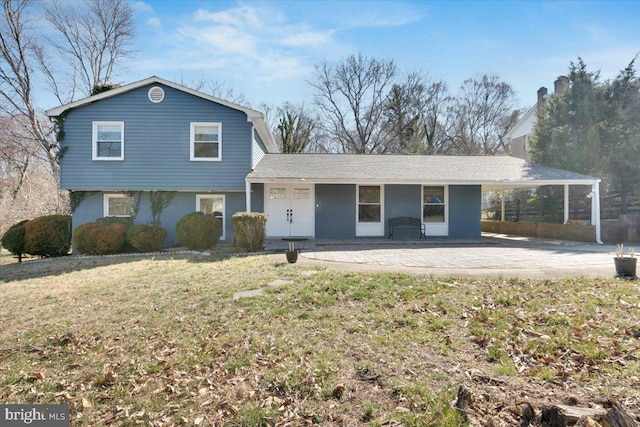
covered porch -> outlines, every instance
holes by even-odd
[[[530,163],[524,160],[508,156],[371,155],[333,154],[267,154],[246,178],[246,209],[263,212],[285,224],[274,233],[267,232],[268,237],[295,237],[343,239],[362,237],[386,237],[388,220],[395,217],[418,217],[427,228],[427,237],[447,237],[455,239],[481,239],[481,226],[482,192],[546,186],[562,186],[565,190],[564,224],[569,224],[569,189],[571,185],[590,186],[591,223],[595,229],[593,241],[600,243],[600,209],[599,178]],[[363,207],[366,203],[374,206],[365,206],[373,215],[374,221],[364,224]],[[294,230],[294,224],[304,224],[304,233],[286,234],[286,230]],[[304,210],[293,205],[307,199]],[[369,190],[376,193],[374,197],[364,197]]]

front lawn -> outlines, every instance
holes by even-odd
[[[94,258],[71,257],[0,265],[0,402],[10,403],[70,403],[73,426],[186,425],[268,426],[281,424],[450,426],[465,425],[464,417],[450,406],[461,384],[470,391],[474,400],[468,412],[470,422],[491,422],[495,425],[519,425],[523,403],[530,403],[537,412],[545,405],[568,404],[587,406],[603,396],[616,399],[629,412],[640,413],[640,293],[637,281],[574,279],[559,281],[436,279],[424,276],[352,273],[290,264],[268,256],[235,256],[227,250],[208,256],[193,255],[125,256]],[[242,299],[239,292],[258,289],[262,292]]]

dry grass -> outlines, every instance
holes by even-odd
[[[617,399],[630,411],[640,412],[640,319],[640,298],[637,282],[609,280],[522,281],[510,280],[439,280],[422,276],[347,273],[278,263],[265,256],[234,256],[228,249],[209,256],[177,255],[58,259],[0,265],[0,401],[20,403],[70,403],[74,426],[105,425],[221,425],[244,426],[285,424],[449,426],[464,425],[464,418],[449,405],[461,383],[472,391],[475,401],[469,413],[471,420],[491,418],[494,425],[519,425],[517,402],[530,402],[536,409],[546,404],[572,402],[585,405],[602,395]],[[233,299],[236,292],[262,288],[263,294],[252,298]]]

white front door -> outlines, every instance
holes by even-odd
[[[268,237],[313,237],[315,234],[314,186],[309,184],[265,184],[265,212],[268,216],[266,231]]]

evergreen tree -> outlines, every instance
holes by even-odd
[[[580,173],[604,177],[606,184],[605,191],[620,195],[620,213],[626,213],[628,208],[628,195],[640,192],[640,82],[636,74],[634,60],[612,81],[601,82],[599,72],[589,72],[582,59],[578,58],[577,63],[570,63],[569,88],[562,94],[554,94],[548,100],[544,108],[545,114],[538,117],[531,143],[531,154],[534,162],[540,163]]]

